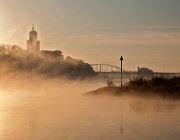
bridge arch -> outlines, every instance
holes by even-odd
[[[104,72],[120,72],[121,70],[121,68],[117,66],[109,64],[93,64],[90,66],[92,66],[94,71],[97,72],[103,73]],[[122,69],[123,73],[128,73],[126,70]]]
[[[93,64],[91,65],[93,69],[97,74],[97,76],[98,76],[103,79],[108,80],[115,82],[116,85],[118,85],[122,82],[120,81],[121,77],[121,73],[120,75],[121,69],[121,68],[117,66],[109,64]],[[123,69],[122,68],[123,74],[123,84],[127,84],[131,78],[131,73]]]

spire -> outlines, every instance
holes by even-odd
[[[29,40],[27,40],[27,49],[29,52],[38,53],[40,50],[40,41],[38,41],[38,34],[34,27],[34,25],[32,25],[32,29],[29,34]]]
[[[29,34],[29,40],[33,41],[34,39],[36,42],[38,34],[35,29],[33,25],[32,28],[32,29]]]

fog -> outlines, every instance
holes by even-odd
[[[21,74],[16,72],[0,76],[0,120],[1,124],[0,129],[0,140],[10,140],[14,139],[21,140],[61,140],[59,139],[68,140],[72,140],[76,139],[81,140],[97,140],[101,139],[106,140],[117,140],[121,139],[130,140],[148,139],[146,140],[159,139],[167,140],[172,139],[178,140],[180,138],[179,131],[180,127],[179,123],[180,111],[180,102],[171,100],[133,97],[127,96],[116,97],[104,96],[86,96],[84,93],[91,91],[100,87],[105,86],[106,83],[99,80],[88,79],[80,80],[71,80],[65,77],[50,78],[35,74],[30,76],[26,73]]]
[[[80,59],[73,58],[69,56],[64,57],[63,53],[59,50],[51,51],[47,50],[43,50],[39,52],[35,53],[28,52],[15,45],[11,46],[12,45],[0,45],[0,62],[1,60],[0,67],[0,75],[5,75],[13,73],[13,74],[16,73],[16,75],[21,75],[25,74],[30,76],[35,75],[44,77],[51,78],[64,77],[71,79],[82,79],[89,78],[95,75],[95,73],[92,68],[90,64],[87,63]]]
[[[69,57],[64,57],[60,51],[43,51],[38,55],[32,55],[22,51],[21,53],[6,54],[6,51],[3,51],[4,55],[0,55],[0,121],[0,139],[3,140],[59,140],[97,140],[101,139],[106,140],[120,140],[118,139],[132,140],[147,139],[145,140],[159,139],[168,140],[170,139],[179,140],[180,137],[179,132],[180,127],[179,123],[180,111],[180,103],[179,101],[157,98],[143,98],[124,94],[123,96],[88,96],[87,92],[106,86],[107,82],[97,78],[90,65],[83,61]]]
[[[142,98],[134,96],[130,96],[125,94],[122,96],[88,96],[87,92],[106,86],[107,82],[97,78],[93,70],[90,65],[83,61],[69,57],[64,57],[61,51],[41,51],[40,55],[30,54],[21,50],[20,53],[11,48],[12,49],[2,49],[0,57],[1,62],[0,65],[0,137],[1,140],[57,140],[63,139],[61,140],[97,140],[101,139],[106,140],[120,140],[118,139],[132,140],[147,139],[145,140],[160,139],[166,140],[173,139],[177,140],[180,138],[179,131],[180,127],[179,123],[180,111],[180,102],[172,100],[157,98]],[[8,55],[5,50],[11,50]]]

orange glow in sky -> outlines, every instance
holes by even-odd
[[[121,0],[117,1],[101,0],[96,1],[72,0],[64,1],[66,0],[36,0],[30,1],[26,0],[19,2],[19,0],[0,0],[0,43],[13,44],[19,45],[25,49],[29,31],[31,30],[32,24],[34,24],[39,34],[42,49],[59,49],[64,52],[65,55],[70,55],[74,57],[82,59],[92,64],[95,63],[110,63],[115,65],[119,65],[119,58],[122,54],[125,59],[124,65],[126,70],[136,70],[138,66],[141,67],[149,67],[155,71],[180,72],[180,67],[178,64],[180,59],[179,52],[180,54],[180,20],[178,14],[180,11],[178,6],[180,2],[177,0],[170,1],[166,0],[150,1],[143,1],[139,0],[133,1]]]

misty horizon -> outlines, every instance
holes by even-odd
[[[179,55],[180,49],[179,36],[180,38],[180,21],[178,16],[180,4],[178,0],[174,0],[170,2],[168,0],[150,1],[144,1],[140,0],[132,1],[127,1],[123,0],[117,1],[109,1],[105,0],[95,1],[85,1],[81,0],[75,1],[71,0],[67,1],[63,0],[58,1],[54,0],[50,2],[46,0],[30,1],[25,0],[20,2],[7,0],[6,1],[0,0],[0,8],[2,12],[0,14],[0,20],[2,21],[0,25],[0,43],[18,45],[25,49],[29,31],[34,24],[39,34],[39,38],[43,50],[60,50],[64,52],[65,56],[71,56],[78,59],[82,59],[91,64],[94,64],[95,62],[119,65],[119,58],[121,55],[125,57],[126,64],[125,62],[124,66],[126,70],[137,70],[137,67],[147,67],[159,72],[180,72],[180,67],[177,65],[180,59]]]
[[[180,20],[179,16],[180,10],[180,0],[0,0],[0,115],[0,140],[120,140],[180,140],[180,136],[179,132],[180,128],[180,67],[179,63],[180,57]]]

